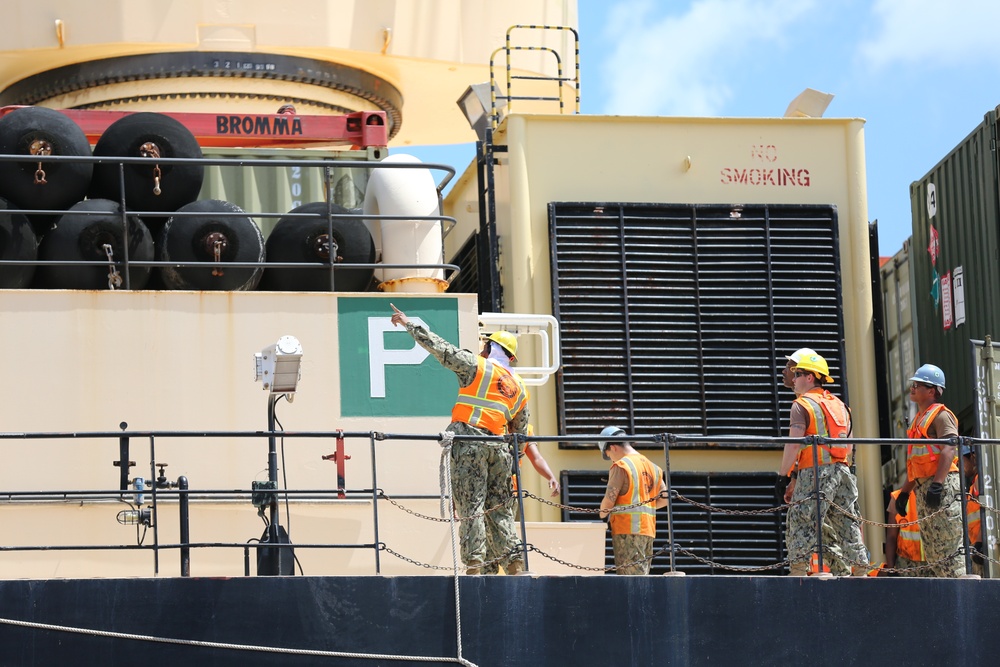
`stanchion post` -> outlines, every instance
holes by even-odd
[[[521,434],[516,433],[511,436],[509,443],[512,456],[512,467],[517,486],[517,500],[519,512],[519,520],[521,532],[522,548],[523,568],[525,572],[529,572],[528,563],[528,545],[526,535],[526,527],[523,503],[523,489],[519,463],[519,456],[521,439],[527,437]]]
[[[671,573],[675,573],[675,553],[673,536],[672,531],[673,519],[672,515],[673,501],[673,494],[671,482],[670,467],[670,443],[676,440],[676,436],[672,434],[663,434],[663,438],[664,448],[664,458],[665,466],[664,470],[667,498],[667,526],[669,553],[669,569]]]
[[[972,556],[970,550],[969,531],[967,511],[967,481],[964,468],[964,458],[962,455],[962,446],[966,444],[971,444],[971,439],[966,437],[954,437],[952,439],[956,446],[959,461],[958,466],[960,485],[959,491],[961,506],[961,517],[963,529],[962,541],[965,563],[966,575],[973,575],[972,560]]]
[[[377,475],[376,446],[376,434],[374,431],[370,433],[370,452],[372,471],[372,496],[373,518],[374,542],[375,546],[374,550],[376,574],[380,574],[380,552],[379,529],[378,501],[379,489]]]
[[[816,504],[816,515],[817,539],[816,543],[817,555],[817,567],[818,573],[823,573],[823,553],[822,530],[823,513],[822,512],[822,501],[820,495],[820,473],[818,449],[818,436],[808,436],[807,440],[811,443],[813,459],[814,489]]]

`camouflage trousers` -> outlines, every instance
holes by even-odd
[[[929,477],[916,480],[910,502],[915,499],[925,557],[929,566],[923,570],[921,576],[956,578],[966,574],[964,557],[960,555],[949,557],[961,547],[963,542],[963,525],[960,492],[959,472],[953,472],[948,474],[944,483],[944,490],[940,507],[935,509],[929,508],[926,502],[926,492],[933,479]],[[936,512],[940,512],[933,517],[927,518]]]
[[[500,504],[500,507],[483,516],[462,520],[459,529],[461,559],[468,566],[473,563],[482,563],[486,560],[488,539],[497,554],[512,554],[498,563],[506,567],[510,562],[522,560],[516,550],[520,545],[515,528],[510,500],[512,492],[510,472],[512,464],[511,454],[506,444],[468,441],[455,441],[452,446],[450,466],[453,502],[457,515],[462,518],[480,514]],[[480,431],[463,423],[453,423],[448,429],[457,435],[483,435]]]
[[[902,577],[914,577],[927,576],[928,570],[922,567],[927,564],[923,561],[913,561],[903,556],[897,554],[894,569],[903,570],[897,574]]]
[[[618,575],[648,575],[652,558],[654,537],[650,536],[637,534],[613,534],[612,536],[615,570]]]
[[[822,529],[823,560],[833,576],[850,576],[852,572],[852,562],[868,563],[868,553],[864,545],[859,524],[846,516],[841,512],[830,507],[831,501],[847,511],[857,514],[856,508],[858,493],[855,477],[845,465],[841,464],[819,466],[820,513]],[[786,523],[786,547],[793,574],[800,574],[808,571],[811,555],[816,551],[817,539],[817,509],[815,499],[789,508]],[[815,490],[815,467],[800,470],[791,501],[794,503],[810,496]]]
[[[499,574],[501,557],[504,555],[501,549],[494,541],[490,532],[487,532],[487,551],[486,562],[481,570],[483,575]],[[517,497],[513,495],[508,503],[514,523],[515,530],[519,535],[521,519]]]

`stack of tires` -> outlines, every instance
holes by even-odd
[[[291,291],[366,291],[373,288],[373,268],[343,269],[332,272],[324,268],[288,268],[289,263],[329,263],[332,251],[335,263],[374,263],[376,245],[358,212],[321,201],[299,206],[280,219],[265,244],[259,227],[237,204],[214,199],[198,199],[205,176],[201,149],[190,131],[170,116],[146,112],[124,115],[106,129],[92,150],[82,129],[65,114],[42,107],[23,107],[0,117],[0,155],[24,156],[25,160],[0,160],[0,260],[19,260],[0,265],[0,288],[110,289],[245,290],[261,289]],[[175,263],[156,270],[133,264],[154,261]],[[264,270],[264,260],[286,266]],[[22,209],[29,214],[5,213],[7,209]],[[47,156],[62,156],[66,159],[44,161]],[[128,276],[121,275],[127,257]]]

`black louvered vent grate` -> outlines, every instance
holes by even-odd
[[[447,291],[451,293],[479,293],[477,243],[478,233],[474,233],[470,237],[449,262],[457,266],[461,269],[458,274],[451,282]]]
[[[837,382],[829,387],[846,399],[842,366],[843,336],[836,211],[834,206],[752,206],[552,203],[550,209],[553,308],[561,327],[562,370],[557,382],[561,432],[570,435],[592,434],[605,425],[618,425],[635,434],[671,433],[696,435],[780,436],[791,395],[782,389],[779,373],[787,354],[801,347],[811,347],[827,358]]]
[[[745,570],[731,570],[726,568],[763,568],[784,561],[784,511],[750,515],[733,515],[705,510],[678,499],[673,506],[674,543],[697,557],[678,552],[675,557],[675,568],[688,574],[746,574]],[[694,473],[672,472],[670,477],[673,490],[690,500],[721,509],[745,511],[776,507],[775,473]],[[607,484],[608,472],[567,471],[562,474],[564,504],[585,509],[598,509]],[[667,510],[663,508],[657,511],[657,535],[654,541],[654,553],[666,549],[669,544]],[[669,552],[665,551],[651,562],[651,574],[661,574],[669,570]],[[598,516],[594,513],[564,510],[562,521],[596,521]],[[614,565],[611,537],[608,530],[605,542],[605,565]],[[785,574],[785,567],[754,572],[755,576]]]

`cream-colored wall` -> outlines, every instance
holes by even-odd
[[[294,335],[303,345],[301,379],[293,403],[277,402],[277,418],[287,431],[337,431],[408,433],[438,433],[448,424],[448,416],[378,419],[340,416],[341,381],[337,329],[337,295],[329,293],[127,291],[0,290],[0,333],[9,352],[5,365],[7,384],[3,428],[5,432],[54,432],[117,431],[124,420],[130,431],[266,431],[268,395],[254,379],[254,354],[284,335]],[[117,439],[33,440],[0,440],[8,464],[3,487],[14,491],[50,488],[105,489],[118,487]],[[195,488],[248,488],[251,480],[267,478],[267,439],[223,438],[204,440],[156,438],[156,460],[168,462],[167,477],[187,476]],[[437,493],[439,445],[435,442],[389,441],[378,442],[379,484],[396,494]],[[334,450],[335,441],[315,438],[285,439],[285,471],[296,488],[329,488],[336,481],[336,465],[320,459]],[[371,486],[369,438],[347,440],[349,487]],[[477,347],[477,305],[474,296],[458,296],[461,344],[469,349]],[[145,439],[132,438],[131,458],[140,464],[131,473],[148,477],[149,445]],[[391,315],[390,300],[405,311],[406,295],[362,295],[385,300],[386,316]],[[455,298],[450,296],[419,295],[423,298]]]
[[[512,113],[497,130],[494,144],[507,146],[507,153],[498,153],[496,208],[506,311],[551,314],[548,212],[549,202],[649,202],[691,204],[833,204],[838,210],[847,359],[856,436],[877,437],[877,427],[863,123],[861,119],[766,119],[539,115]],[[721,452],[680,452],[670,461],[674,470],[777,470],[780,453],[725,450]],[[444,211],[460,221],[448,240],[456,249],[478,225],[476,181],[466,172],[448,196]],[[879,456],[874,446],[859,448],[863,507],[868,516],[882,516]],[[809,185],[752,185],[726,182],[726,169],[807,169]],[[553,469],[601,469],[607,466],[599,457],[560,449],[553,443],[545,443],[541,449]],[[531,409],[540,434],[558,432],[553,383],[536,389]],[[555,517],[558,511],[546,508],[540,516]],[[881,539],[873,531],[868,544]]]

